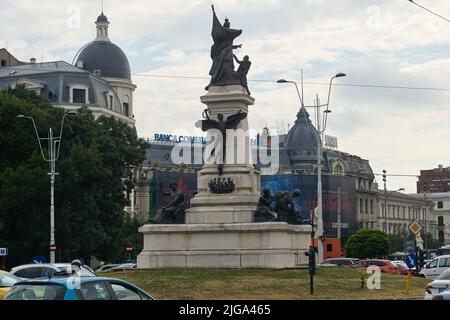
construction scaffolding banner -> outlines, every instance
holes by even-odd
[[[324,229],[324,235],[327,237],[337,237],[339,228],[341,233],[341,237],[345,239],[351,234],[356,231],[357,227],[356,196],[355,182],[353,178],[342,176],[322,176],[322,205]],[[296,189],[300,189],[300,196],[294,198],[295,208],[302,219],[311,219],[313,211],[317,206],[317,176],[313,175],[291,174],[279,174],[277,175],[269,175],[261,177],[261,190],[268,188],[273,195],[279,192],[286,191],[291,192]],[[340,222],[338,217],[340,214]]]

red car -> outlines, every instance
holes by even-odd
[[[404,261],[392,261],[399,269],[400,274],[403,275],[407,275],[408,273],[408,271],[410,271],[412,276],[417,276],[417,272],[416,268],[409,269],[408,267]]]
[[[380,268],[381,272],[395,274],[400,274],[400,272],[399,267],[395,265],[395,264],[388,260],[376,259],[365,259],[357,262],[349,266],[350,268],[365,269],[366,269],[371,266],[376,266]]]

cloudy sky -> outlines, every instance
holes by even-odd
[[[235,43],[242,43],[243,47],[235,52],[238,56],[249,55],[252,62],[248,83],[256,102],[249,114],[250,126],[256,130],[266,126],[275,132],[293,124],[300,103],[294,87],[275,83],[278,78],[300,81],[300,68],[304,69],[305,104],[312,104],[316,93],[325,102],[328,88],[326,84],[334,73],[344,72],[348,77],[335,79],[330,104],[331,109],[326,134],[337,136],[340,150],[368,159],[375,173],[380,173],[384,168],[391,174],[417,175],[421,169],[434,168],[439,164],[450,166],[450,114],[448,102],[450,97],[450,24],[404,0],[201,0],[128,0],[104,0],[104,11],[110,21],[110,39],[122,48],[129,57],[134,81],[138,86],[135,95],[135,114],[139,136],[150,137],[156,132],[169,133],[184,131],[195,135],[194,123],[200,116],[203,109],[199,97],[205,93],[210,65],[209,49],[212,43],[210,36],[212,16],[210,5],[214,4],[220,20],[229,17],[232,28],[243,29],[243,33]],[[95,38],[95,20],[101,10],[101,1],[0,0],[0,47],[6,46],[18,59],[26,61],[33,57],[47,61],[60,60],[71,62],[81,46]],[[415,192],[416,177],[389,177],[388,189],[405,188],[407,192]],[[421,4],[450,18],[449,0],[415,0]],[[436,90],[365,87],[360,85],[445,89]]]

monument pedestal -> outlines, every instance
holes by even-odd
[[[138,257],[138,268],[291,268],[307,264],[308,259],[304,252],[308,250],[311,240],[311,227],[307,225],[290,225],[284,222],[273,222],[253,223],[255,213],[260,195],[260,174],[252,165],[250,146],[250,136],[239,136],[242,140],[239,148],[239,141],[230,149],[227,144],[227,153],[234,151],[235,158],[233,162],[226,161],[223,169],[223,173],[220,177],[217,164],[205,165],[198,173],[198,193],[191,201],[191,207],[186,212],[186,225],[144,225],[139,230],[144,236],[144,249]],[[224,114],[224,119],[240,111],[248,113],[248,106],[254,104],[254,99],[250,97],[241,85],[229,85],[227,86],[211,86],[209,92],[200,100],[208,106],[210,118],[215,120],[219,113]],[[231,180],[233,187],[224,193],[211,190],[210,183],[224,178],[217,184]],[[248,132],[248,122],[246,118],[238,124],[236,130]]]
[[[208,184],[211,180],[217,178],[217,165],[204,167],[198,174],[198,193],[191,201],[191,208],[186,211],[186,224],[237,223],[251,223],[256,209],[260,194],[259,186],[260,180],[259,172],[251,167],[243,165],[225,165],[223,175],[225,179],[230,178],[234,183],[235,189],[232,193],[218,194],[210,193]]]
[[[289,225],[283,222],[267,222],[263,223],[204,224],[166,225],[145,225],[138,230],[144,234],[144,249],[138,257],[138,268],[294,268],[308,263],[308,258],[304,253],[310,245],[310,238],[311,228],[307,225]]]

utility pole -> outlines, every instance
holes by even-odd
[[[323,262],[324,255],[323,254],[323,245],[322,241],[324,232],[323,227],[322,201],[322,192],[321,169],[321,161],[322,149],[321,129],[320,125],[321,123],[320,118],[319,99],[317,94],[316,96],[317,118],[317,126],[318,138],[319,140],[317,146],[318,149],[317,154],[317,173],[318,175],[317,180],[317,198],[318,220],[317,226],[318,246],[318,262],[319,264]]]
[[[337,237],[339,240],[340,242],[341,238],[341,186],[338,186],[337,189],[338,194],[337,205],[337,224],[338,222],[337,231]]]
[[[388,233],[387,222],[387,195],[386,178],[386,170],[383,169],[383,173],[384,191],[384,224],[383,231],[386,233]]]
[[[429,217],[427,207],[427,196],[425,186],[424,187],[423,191],[424,193],[424,207],[425,213],[424,211],[425,227],[425,236],[424,243],[426,255],[426,256],[428,260],[428,229]]]

